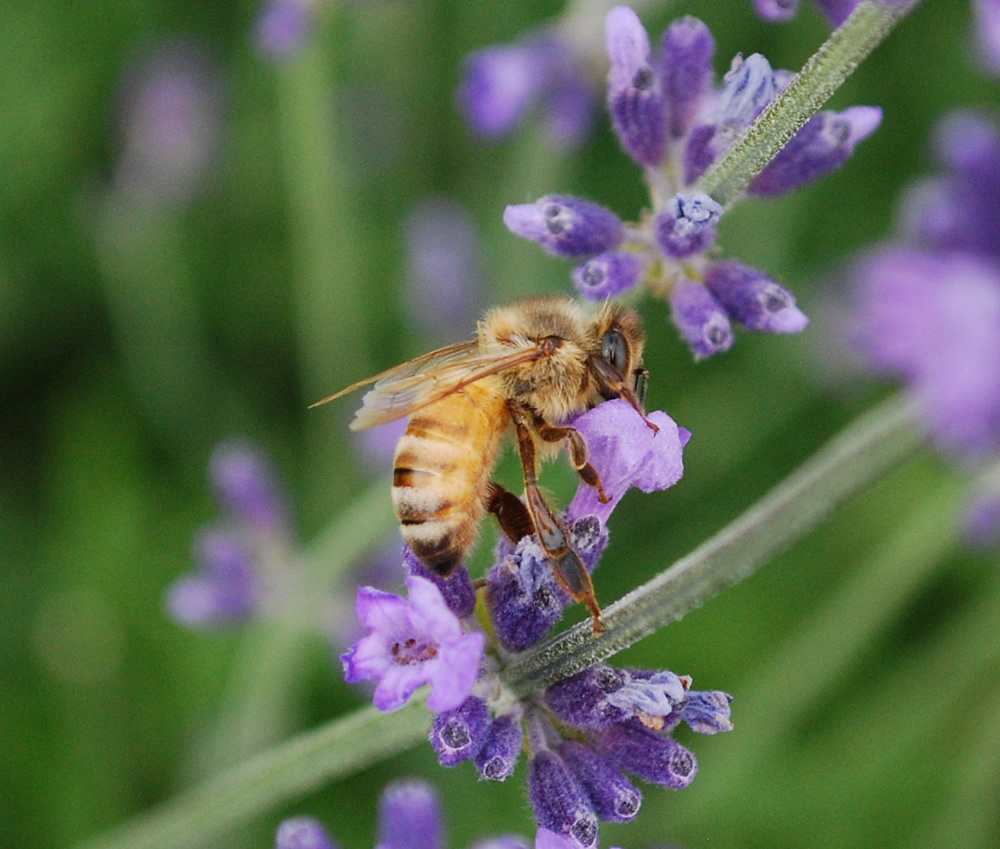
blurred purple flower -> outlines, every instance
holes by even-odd
[[[863,260],[854,272],[857,285],[855,315],[857,340],[874,370],[904,378],[920,404],[930,431],[943,446],[962,455],[981,456],[1000,449],[1000,345],[996,331],[1000,326],[1000,265],[970,254],[930,252],[900,247],[885,249]]]
[[[465,332],[474,324],[482,306],[479,295],[486,275],[486,266],[476,225],[470,213],[457,201],[444,197],[429,197],[416,202],[407,214],[403,226],[403,238],[406,260],[406,293],[409,314],[415,323],[429,334],[444,338]]]
[[[972,5],[975,24],[976,40],[976,46],[982,60],[989,72],[996,76],[1000,76],[1000,0],[972,0]]]
[[[379,849],[442,849],[443,845],[441,814],[437,796],[432,787],[423,781],[412,779],[392,783],[385,788],[379,802],[378,831],[376,845]]]
[[[274,468],[264,453],[254,444],[242,438],[232,438],[219,443],[213,451],[209,463],[209,477],[219,505],[236,520],[257,528],[264,532],[279,532],[287,529],[289,520],[286,496],[278,481]]]
[[[154,206],[172,206],[189,202],[203,186],[220,157],[222,126],[222,84],[214,64],[203,50],[188,42],[177,42],[162,46],[134,64],[123,77],[118,94],[117,119],[118,155],[114,176],[114,189],[127,198]]]
[[[474,52],[465,59],[462,84],[458,94],[459,105],[471,129],[483,138],[494,139],[507,135],[523,123],[529,113],[536,110],[541,112],[547,139],[555,147],[565,150],[575,148],[587,133],[593,120],[595,98],[579,61],[566,41],[553,30],[528,35],[517,43],[487,47]]]
[[[203,531],[195,543],[196,571],[177,580],[169,589],[166,602],[168,611],[174,620],[189,627],[208,628],[229,625],[243,621],[256,612],[261,597],[261,589],[250,552],[233,534],[222,528],[215,528]]]
[[[319,821],[310,817],[300,816],[287,819],[280,823],[276,834],[275,849],[338,849],[337,845],[331,838],[326,830]]]
[[[1000,462],[996,462],[992,469],[983,476],[964,506],[962,520],[963,535],[967,543],[976,548],[984,549],[991,548],[1000,548]]]
[[[316,21],[315,0],[265,0],[259,11],[254,25],[253,38],[254,46],[263,57],[272,61],[281,61],[289,59],[299,53],[311,37]]]
[[[800,0],[754,0],[754,6],[759,16],[769,21],[788,21],[796,15],[800,6]],[[843,24],[860,0],[814,0],[814,4],[824,15],[833,27]]]
[[[427,705],[434,712],[455,709],[468,697],[479,677],[485,639],[481,632],[465,632],[459,619],[450,611],[436,586],[423,578],[412,576],[405,580],[409,591],[409,600],[368,587],[359,588],[356,604],[356,616],[370,632],[341,656],[346,681],[378,680],[373,702],[380,711],[394,711],[402,707],[416,688],[427,682],[432,686]]]

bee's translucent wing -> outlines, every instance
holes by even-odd
[[[470,340],[438,349],[355,383],[310,405],[310,409],[326,404],[369,384],[384,381],[388,382],[409,377],[437,366],[460,361],[466,359],[477,351],[479,346],[477,340]]]
[[[390,371],[380,377],[371,391],[364,396],[362,404],[350,426],[352,430],[360,430],[379,425],[410,414],[488,376],[499,373],[519,364],[537,359],[545,355],[539,347],[511,349],[505,347],[485,352],[476,345],[470,350],[462,353],[457,346],[442,350],[440,358],[429,355],[423,358],[417,368],[412,368],[413,361]]]

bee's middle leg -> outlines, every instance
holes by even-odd
[[[565,440],[569,446],[570,458],[577,473],[583,482],[596,489],[601,503],[606,503],[611,500],[606,494],[599,474],[596,469],[589,461],[589,451],[585,440],[578,430],[569,426],[556,426],[543,422],[538,425],[538,433],[544,441],[553,443]]]

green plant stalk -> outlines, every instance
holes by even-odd
[[[887,4],[878,0],[862,0],[851,15],[808,60],[800,71],[725,153],[697,182],[692,190],[705,192],[726,208],[731,205],[798,131],[825,103],[866,57],[886,38],[895,26],[917,3],[911,2]]]
[[[280,802],[307,793],[333,780],[348,775],[413,745],[426,736],[430,720],[422,698],[416,698],[395,714],[382,714],[370,706],[286,742],[177,797],[158,808],[128,822],[111,832],[82,845],[80,849],[195,849],[200,846],[215,845],[221,834],[261,814]]]
[[[733,522],[659,575],[604,609],[604,633],[595,637],[588,620],[552,639],[521,654],[503,671],[504,682],[520,697],[604,660],[686,614],[722,590],[746,578],[767,561],[814,528],[839,505],[847,501],[915,452],[923,442],[912,400],[897,396],[866,413]]]

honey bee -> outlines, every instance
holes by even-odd
[[[392,498],[403,537],[418,558],[435,573],[448,576],[473,545],[487,512],[495,514],[502,529],[514,542],[534,533],[563,589],[575,600],[584,603],[593,615],[595,633],[600,630],[600,612],[589,573],[572,547],[567,529],[541,495],[537,481],[538,463],[555,455],[564,442],[580,479],[597,490],[602,503],[608,500],[598,473],[590,463],[583,435],[563,422],[607,399],[623,398],[642,415],[647,375],[641,364],[644,338],[639,316],[630,309],[606,301],[593,321],[588,319],[580,306],[570,299],[541,297],[490,310],[479,323],[476,338],[441,348],[350,386],[312,405],[317,407],[373,382],[350,426],[355,432],[410,415],[408,426],[395,451]],[[515,434],[524,476],[524,502],[491,478],[505,433]]]

